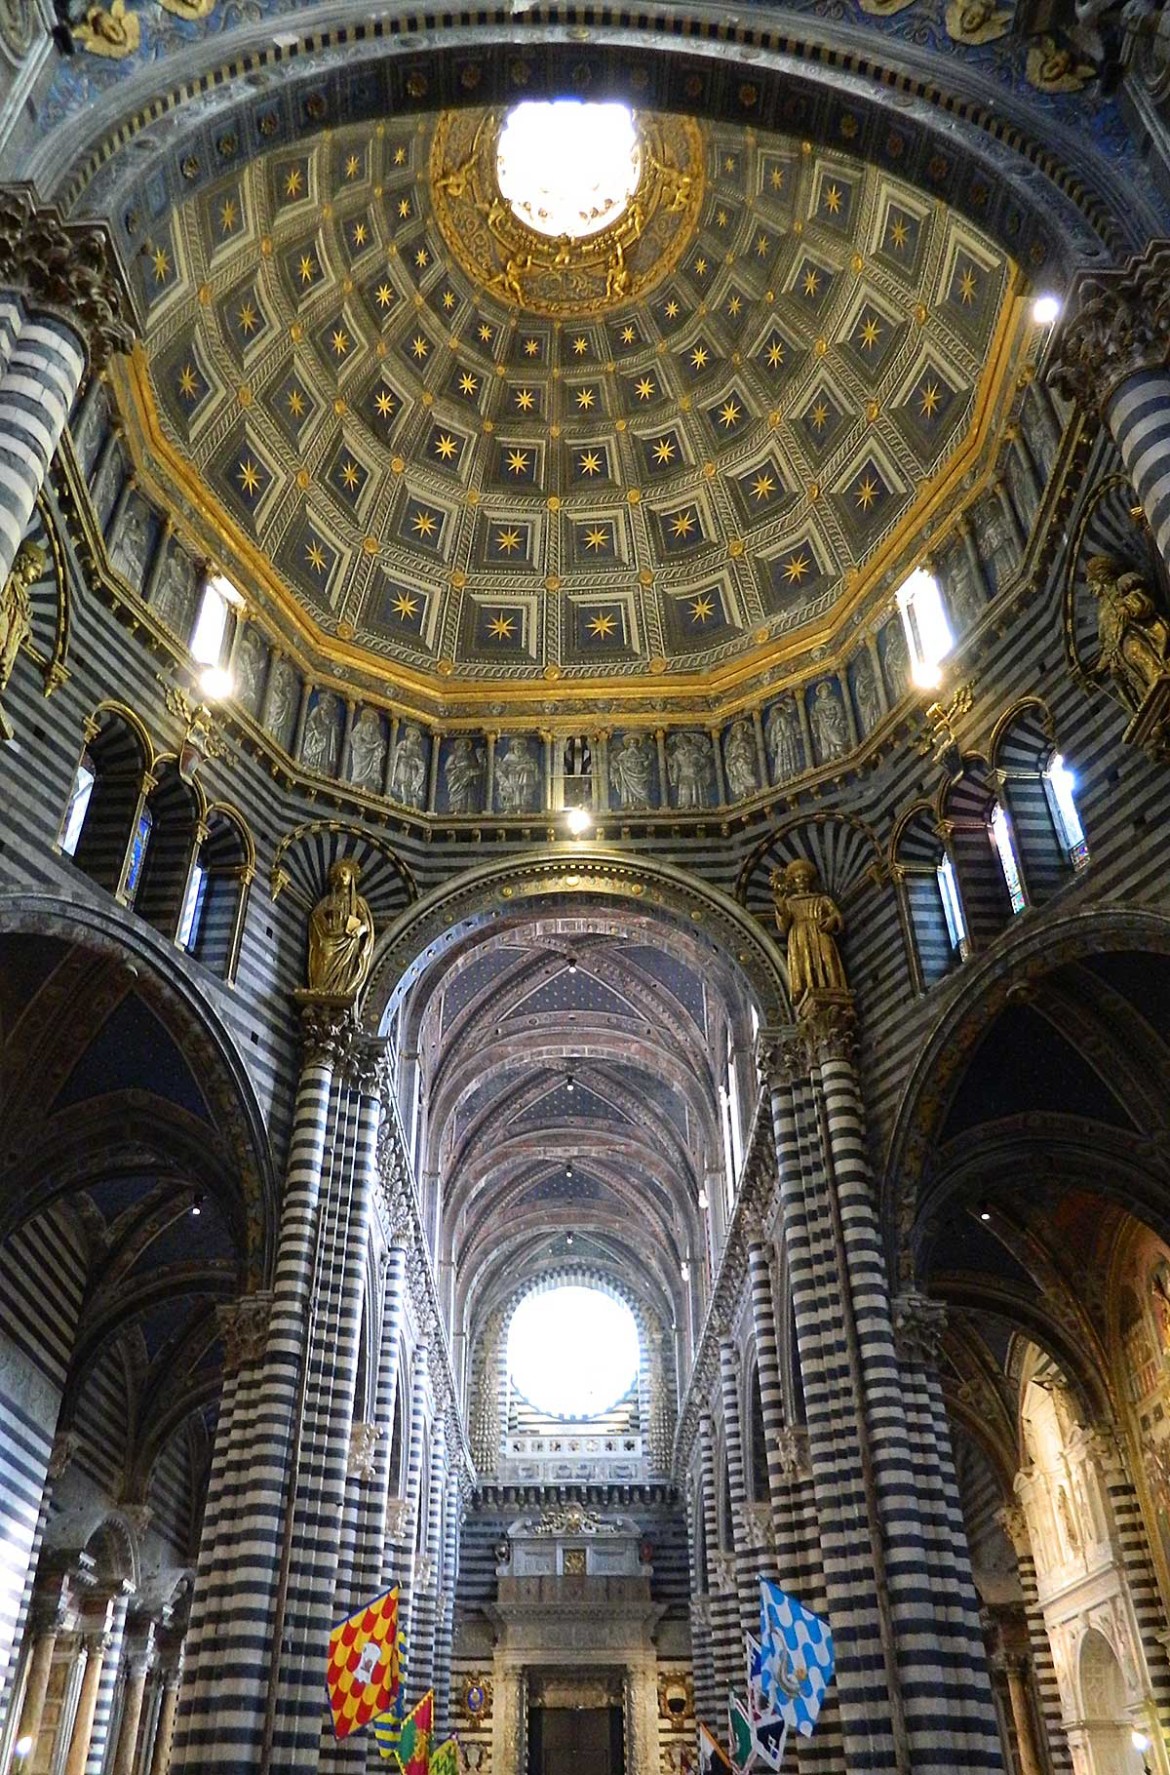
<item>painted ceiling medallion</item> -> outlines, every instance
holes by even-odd
[[[642,298],[673,270],[695,234],[704,192],[704,146],[701,128],[694,119],[650,113],[634,114],[634,144],[625,154],[637,176],[632,188],[622,191],[620,145],[607,178],[595,164],[578,190],[560,189],[547,177],[533,179],[526,149],[513,138],[514,114],[460,109],[440,116],[432,142],[430,177],[434,214],[450,254],[476,283],[512,306],[544,316],[582,318]],[[560,222],[562,232],[544,231]]]

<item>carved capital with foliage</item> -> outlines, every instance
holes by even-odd
[[[1143,369],[1164,367],[1170,347],[1170,241],[1151,242],[1144,253],[1119,270],[1085,272],[1074,284],[1049,364],[1048,380],[1063,396],[1091,409],[1104,409],[1119,384]]]
[[[23,292],[32,306],[45,308],[58,314],[85,344],[92,369],[101,369],[114,353],[130,351],[138,328],[133,303],[109,230],[102,224],[66,222],[55,207],[37,204],[30,186],[0,187],[0,283]]]
[[[266,1345],[273,1297],[269,1290],[246,1295],[233,1303],[217,1308],[217,1322],[224,1348],[224,1365],[226,1374],[236,1374],[244,1367],[262,1360]]]
[[[943,1304],[914,1290],[897,1295],[891,1304],[895,1342],[902,1361],[919,1365],[936,1363],[947,1322],[946,1308]]]

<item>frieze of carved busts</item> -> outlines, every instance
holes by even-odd
[[[1156,242],[1124,269],[1089,273],[1074,286],[1051,358],[1047,379],[1063,396],[1092,409],[1103,405],[1120,383],[1143,368],[1163,365],[1170,336],[1170,243]]]
[[[86,342],[92,369],[101,369],[113,353],[130,351],[136,331],[133,303],[119,266],[111,237],[104,225],[65,222],[55,208],[36,204],[30,189],[10,186],[0,189],[0,283],[27,293],[31,302],[57,311]]]

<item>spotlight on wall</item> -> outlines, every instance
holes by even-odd
[[[576,959],[570,959],[568,963],[568,972],[571,974],[575,974],[578,969],[578,965]]]
[[[570,1230],[566,1235],[565,1242],[567,1248],[571,1248],[574,1243],[574,1233]]]
[[[203,1195],[195,1195],[191,1203],[190,1212],[192,1216],[200,1216],[202,1212]]]
[[[980,1210],[979,1217],[981,1221],[986,1222],[990,1221],[992,1217],[991,1212],[987,1207]]]
[[[1150,1775],[1148,1758],[1146,1754],[1151,1747],[1152,1741],[1149,1735],[1141,1728],[1133,1727],[1130,1734],[1131,1743],[1134,1749],[1142,1758],[1142,1764],[1144,1775]]]
[[[566,1091],[572,1093],[575,1089],[575,1078],[571,1072],[566,1075],[565,1085]]]
[[[1032,303],[1032,319],[1035,325],[1042,327],[1048,327],[1054,324],[1061,312],[1061,304],[1059,298],[1050,292],[1038,294]]]
[[[573,807],[568,810],[566,817],[566,824],[571,836],[582,837],[592,829],[592,816],[585,807]]]
[[[23,1761],[30,1755],[34,1746],[34,1738],[30,1735],[25,1735],[17,1740],[13,1748],[13,1757]]]
[[[680,1268],[681,1279],[685,1282],[689,1281],[690,1275],[690,1262],[684,1259],[681,1263]]]
[[[567,1161],[565,1167],[565,1174],[566,1178],[571,1178],[573,1175],[573,1166],[571,1161]]]

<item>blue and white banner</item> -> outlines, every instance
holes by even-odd
[[[807,1609],[772,1581],[761,1577],[761,1664],[759,1687],[761,1703],[772,1716],[779,1716],[802,1736],[811,1736],[835,1668],[832,1634],[827,1619]]]

